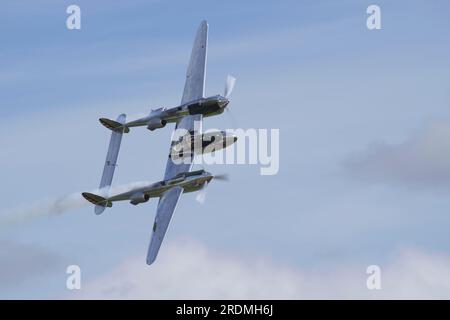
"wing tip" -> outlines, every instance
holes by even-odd
[[[206,21],[205,19],[201,21],[199,28],[199,30],[203,30],[207,31],[209,27],[209,25],[207,21],[207,19]]]
[[[146,261],[147,265],[151,265],[155,262],[156,258],[156,255],[151,253],[150,251],[147,256]]]

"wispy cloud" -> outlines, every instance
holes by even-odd
[[[345,170],[355,177],[372,182],[391,183],[414,187],[450,187],[450,121],[445,120],[428,124],[405,141],[397,144],[391,144],[384,142],[373,143],[365,150],[359,153],[351,155],[344,163]]]
[[[365,299],[376,298],[450,298],[450,259],[447,255],[429,254],[415,250],[401,250],[394,260],[385,265],[380,265],[381,269],[382,290],[368,290],[366,286],[366,268],[358,265],[347,265],[337,270],[332,267],[320,271],[289,268],[278,263],[265,259],[252,260],[235,256],[219,255],[200,244],[188,241],[167,244],[155,264],[150,267],[145,264],[143,257],[129,259],[111,271],[85,285],[75,298],[98,299],[260,299],[361,298]]]

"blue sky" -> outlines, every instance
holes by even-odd
[[[145,1],[109,2],[76,1],[82,12],[82,30],[68,31],[65,26],[67,1],[9,2],[2,3],[1,19],[0,90],[2,117],[0,121],[1,213],[78,191],[93,190],[99,182],[109,135],[96,119],[102,116],[115,117],[123,111],[131,116],[148,113],[152,107],[173,106],[180,102],[188,60],[195,31],[202,19],[207,19],[210,25],[206,92],[210,95],[222,92],[227,73],[238,78],[230,107],[241,128],[280,128],[280,172],[274,176],[260,176],[258,165],[210,166],[209,171],[230,173],[231,182],[211,184],[205,205],[200,206],[191,194],[183,196],[163,246],[158,267],[146,267],[145,258],[157,201],[134,207],[121,203],[101,216],[94,216],[91,206],[1,229],[0,298],[182,297],[405,297],[405,284],[415,283],[412,297],[450,297],[450,277],[448,273],[450,244],[449,229],[450,154],[446,138],[450,132],[450,26],[448,1],[289,1],[277,2]],[[125,135],[114,182],[118,184],[139,180],[160,180],[163,175],[171,127],[151,133],[144,129]],[[383,292],[369,292],[365,287],[365,268],[378,263],[387,274]],[[65,267],[77,263],[82,269],[84,288],[79,293],[65,290]],[[382,30],[369,31],[366,27],[366,6],[375,3],[381,7]],[[203,128],[229,128],[233,123],[227,115],[206,119]],[[199,264],[208,270],[196,283],[183,282],[198,276]],[[110,288],[111,284],[129,289],[122,296]],[[439,281],[428,278],[428,274],[440,274]],[[117,274],[123,274],[123,283],[117,283]],[[174,265],[181,267],[165,273]],[[292,289],[288,283],[300,283]]]

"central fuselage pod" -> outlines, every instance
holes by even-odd
[[[169,108],[161,108],[153,110],[151,112],[148,116],[123,124],[127,128],[141,126],[147,126],[148,129],[152,131],[163,127],[168,123],[176,122],[184,116],[200,114],[206,117],[217,115],[222,113],[229,103],[228,99],[219,95],[195,100],[177,107]]]
[[[174,159],[177,158],[183,158],[187,156],[211,153],[218,150],[224,149],[236,142],[238,138],[235,134],[228,133],[225,131],[213,131],[201,134],[197,134],[191,133],[186,135],[182,137],[177,141],[173,141],[170,149],[169,157]]]

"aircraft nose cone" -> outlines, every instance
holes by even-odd
[[[233,140],[235,143],[238,139],[238,137],[236,136],[235,137],[234,135]]]
[[[225,108],[229,103],[229,100],[225,98],[226,99],[223,99],[219,101],[219,105],[221,108]]]

